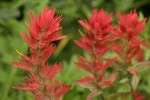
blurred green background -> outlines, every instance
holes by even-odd
[[[88,90],[75,85],[75,80],[76,80],[84,76],[85,72],[77,68],[74,63],[77,59],[79,55],[83,55],[87,56],[79,47],[74,44],[73,40],[80,38],[79,29],[83,30],[77,21],[77,20],[82,19],[87,19],[87,17],[91,15],[92,9],[95,8],[99,9],[103,8],[109,13],[113,12],[114,23],[117,23],[117,18],[116,14],[119,12],[123,13],[127,13],[134,10],[137,10],[139,14],[139,19],[144,19],[142,18],[147,17],[147,21],[146,26],[144,31],[141,35],[141,38],[147,39],[149,44],[150,38],[150,22],[149,18],[150,14],[150,0],[0,0],[0,100],[33,100],[33,96],[31,93],[23,91],[13,90],[11,86],[18,85],[18,81],[23,81],[25,77],[28,73],[22,70],[16,68],[11,65],[11,61],[18,61],[19,57],[15,50],[16,48],[19,52],[23,52],[28,54],[28,47],[19,34],[21,32],[28,32],[27,28],[24,22],[25,20],[29,21],[28,11],[31,10],[34,14],[38,14],[42,12],[44,7],[46,6],[50,8],[56,8],[56,14],[64,16],[61,24],[63,28],[61,33],[69,36],[65,39],[55,43],[59,46],[56,51],[49,59],[49,64],[56,62],[63,61],[63,69],[61,73],[56,77],[62,82],[73,85],[72,89],[64,96],[64,100],[84,100],[89,92]],[[140,75],[138,88],[140,93],[145,96],[146,100],[150,100],[150,68],[144,68],[140,70]],[[116,92],[124,92],[128,89],[126,85],[117,87],[117,86],[105,90],[104,95],[107,95],[111,93]],[[150,50],[145,49],[145,56],[146,54],[145,60],[150,60]],[[122,98],[113,100],[123,100]],[[128,100],[127,98],[124,100]]]

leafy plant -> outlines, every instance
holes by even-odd
[[[89,60],[88,54],[84,55],[85,51],[80,48],[74,44],[73,40],[76,40],[80,38],[80,34],[77,34],[79,28],[83,33],[87,32],[83,29],[82,29],[77,20],[86,18],[92,15],[92,9],[94,8],[99,9],[104,8],[106,12],[110,13],[113,12],[112,18],[113,26],[118,26],[118,18],[117,13],[119,12],[122,14],[128,13],[132,10],[136,10],[139,15],[139,21],[140,21],[147,17],[144,30],[138,37],[139,40],[146,39],[148,44],[150,40],[149,32],[150,28],[149,9],[149,4],[150,4],[149,0],[122,0],[118,2],[117,0],[57,0],[33,0],[35,1],[27,0],[1,0],[0,5],[0,46],[1,44],[0,53],[0,77],[1,75],[0,82],[0,100],[33,100],[34,96],[29,92],[21,91],[17,91],[11,87],[16,85],[18,81],[24,81],[24,76],[30,74],[26,71],[21,70],[14,67],[10,64],[13,61],[17,61],[17,59],[20,59],[20,56],[16,54],[15,49],[16,49],[26,55],[30,55],[28,51],[28,46],[18,34],[20,32],[26,32],[28,31],[24,23],[25,20],[29,21],[28,11],[31,10],[33,14],[40,14],[46,5],[50,8],[56,8],[56,15],[62,15],[63,19],[60,24],[63,28],[61,32],[67,35],[67,38],[56,42],[57,47],[55,51],[48,60],[47,64],[51,65],[57,62],[62,61],[63,66],[61,72],[56,76],[56,80],[58,80],[67,84],[73,84],[72,88],[69,92],[64,95],[64,100],[85,100],[90,91],[81,87],[77,86],[75,80],[82,78],[88,74],[83,70],[77,68],[74,62],[77,62],[78,55],[80,55]],[[104,89],[103,93],[107,100],[130,100],[129,92],[128,80],[123,73],[119,75],[118,80],[115,81],[115,85],[111,87]],[[149,67],[144,67],[140,66],[137,70],[139,72],[139,76],[131,75],[132,83],[134,89],[138,89],[139,93],[144,96],[144,100],[149,100],[150,94],[148,91],[149,87],[149,76],[150,74]],[[145,62],[150,60],[150,53],[149,48],[142,47],[145,56],[144,58]],[[112,51],[105,53],[104,57],[109,58],[117,56]],[[107,69],[106,74],[108,75],[114,70],[112,65]],[[133,68],[136,63],[135,58],[132,62]],[[98,98],[93,98],[95,100]]]
[[[30,17],[32,22],[33,23],[29,24],[26,22],[30,35],[28,36],[27,34],[21,33],[20,33],[23,39],[27,42],[29,46],[29,50],[30,54],[29,57],[25,55],[20,53],[17,51],[21,56],[21,58],[20,62],[13,62],[12,64],[17,67],[29,72],[30,74],[25,78],[26,80],[26,84],[25,84],[21,82],[20,81],[21,87],[13,87],[13,88],[21,90],[24,90],[32,92],[35,96],[35,99],[38,100],[48,100],[46,99],[53,100],[62,100],[63,95],[71,88],[71,85],[65,86],[67,85],[61,84],[60,86],[57,80],[53,80],[56,75],[60,72],[62,68],[62,64],[61,63],[57,64],[55,64],[52,66],[48,66],[46,63],[46,62],[48,58],[54,51],[56,47],[52,42],[57,41],[55,40],[60,40],[66,37],[67,36],[60,36],[60,34],[58,32],[61,28],[60,24],[59,24],[61,20],[61,16],[58,16],[54,17],[55,11],[54,9],[50,10],[49,10],[46,8],[45,8],[42,14],[41,14],[36,17],[33,16],[31,12],[30,13]]]
[[[82,39],[81,37],[81,41],[75,40],[75,43],[88,53],[88,54],[90,58],[89,60],[83,57],[79,57],[79,62],[76,62],[77,67],[78,66],[89,73],[89,75],[84,78],[79,80],[78,83],[81,86],[90,90],[92,92],[87,96],[87,100],[92,100],[94,97],[99,96],[102,100],[106,100],[103,94],[104,89],[107,87],[115,85],[113,83],[118,75],[118,73],[122,74],[120,78],[122,82],[119,83],[124,83],[125,80],[125,84],[128,84],[130,88],[131,89],[124,93],[117,93],[112,95],[120,96],[127,95],[127,97],[130,93],[132,97],[132,100],[143,100],[144,98],[142,95],[141,97],[137,91],[136,93],[139,80],[138,76],[139,76],[138,70],[139,67],[148,65],[149,67],[150,62],[148,61],[143,62],[144,58],[144,51],[140,48],[143,46],[148,47],[146,43],[146,40],[139,40],[138,38],[139,34],[143,31],[144,25],[146,19],[139,21],[136,11],[130,13],[125,15],[118,14],[119,18],[119,26],[113,26],[110,24],[112,19],[111,15],[106,15],[106,14],[102,8],[99,12],[97,10],[93,10],[93,13],[91,17],[89,17],[88,21],[84,20],[84,21],[79,20],[79,23],[87,30],[88,34],[88,36],[87,36],[82,33],[81,32]],[[104,55],[111,50],[116,54],[118,59],[112,58],[104,58]],[[111,76],[106,76],[107,69],[111,66],[113,67],[113,71],[109,73],[110,75]],[[133,60],[136,59],[137,63],[133,66]],[[136,76],[137,77],[132,77],[132,75]]]

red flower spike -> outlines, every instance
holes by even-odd
[[[111,33],[112,29],[113,29],[111,25],[111,19],[112,19],[111,15],[106,14],[106,13],[102,8],[99,12],[95,9],[94,8],[93,13],[91,17],[90,16],[88,21],[84,20],[80,20],[78,21],[88,33],[88,36],[82,35],[82,37],[80,41],[78,40],[73,41],[80,47],[88,53],[90,57],[90,60],[87,60],[87,59],[83,57],[79,57],[78,62],[75,62],[75,64],[81,68],[89,73],[91,75],[77,81],[77,83],[81,86],[90,90],[92,92],[87,96],[87,100],[92,100],[95,96],[100,95],[101,92],[102,94],[102,89],[105,87],[113,86],[114,85],[113,83],[118,75],[119,74],[114,73],[107,77],[105,77],[106,70],[109,68],[114,61],[114,59],[110,59],[104,60],[104,58],[103,56],[109,51],[111,47],[110,42],[117,40],[119,37],[112,34]]]
[[[67,36],[61,36],[59,32],[60,28],[61,30],[60,22],[62,18],[60,17],[62,16],[54,16],[55,12],[55,10],[50,10],[47,8],[45,8],[42,14],[36,16],[33,16],[31,12],[29,12],[31,20],[31,23],[29,23],[25,22],[28,28],[30,35],[29,33],[29,37],[27,34],[21,33],[20,34],[24,40],[28,43],[29,47],[30,57],[28,57],[24,55],[19,53],[20,54],[22,58],[21,58],[20,62],[13,62],[12,64],[17,67],[30,72],[29,77],[26,77],[26,84],[24,83],[19,83],[22,85],[19,87],[14,87],[15,89],[24,90],[32,92],[35,96],[35,100],[49,100],[47,99],[54,100],[62,100],[63,95],[71,88],[71,85],[58,84],[58,81],[53,79],[55,78],[54,77],[60,72],[62,68],[62,64],[61,63],[57,64],[55,64],[52,66],[48,66],[46,63],[47,59],[51,56],[54,51],[56,47],[56,45],[52,44],[53,41],[60,40],[66,37]]]
[[[147,20],[145,19],[144,19],[140,21],[138,17],[138,15],[135,10],[134,12],[130,12],[130,13],[125,15],[119,14],[118,13],[119,17],[119,27],[115,27],[115,31],[114,29],[113,34],[117,35],[119,38],[119,42],[115,44],[113,48],[111,49],[117,54],[118,54],[121,59],[123,59],[123,62],[121,62],[127,66],[130,66],[132,61],[135,57],[138,62],[143,60],[144,56],[143,51],[141,48],[141,46],[146,46],[146,40],[139,40],[138,38],[139,34],[143,31],[145,21]],[[133,68],[129,70],[129,68],[127,71],[135,75],[138,75],[138,72],[134,69]]]
[[[144,26],[144,22],[147,20],[145,19],[141,21],[139,21],[138,17],[138,13],[137,15],[136,11],[132,12],[128,13],[130,14],[124,15],[118,14],[119,16],[119,20],[120,18],[119,22],[121,31],[125,33],[126,32],[128,34],[136,35],[136,36],[140,34],[143,30]]]
[[[146,19],[144,19],[140,21],[138,17],[138,15],[136,11],[133,12],[129,12],[131,13],[125,15],[119,14],[118,13],[119,19],[119,27],[116,26],[112,32],[113,32],[113,34],[118,36],[119,38],[114,45],[115,46],[111,49],[118,55],[121,60],[119,61],[118,66],[123,66],[123,69],[125,69],[121,71],[125,72],[124,71],[127,73],[127,77],[129,82],[130,88],[132,90],[131,94],[133,95],[134,91],[131,83],[132,80],[130,74],[137,76],[139,76],[139,74],[136,68],[131,66],[134,66],[132,65],[133,59],[137,60],[137,62],[141,62],[142,61],[144,57],[144,53],[142,49],[141,48],[142,46],[147,47],[146,42],[146,40],[140,40],[139,37],[140,33],[142,33]],[[143,100],[141,99],[137,99],[140,98],[137,94],[136,96],[138,97],[135,97],[136,99],[134,100]],[[132,95],[133,99],[134,99],[134,97]]]

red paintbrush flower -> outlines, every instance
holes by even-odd
[[[146,40],[140,40],[139,37],[140,33],[143,31],[144,25],[146,19],[140,20],[139,21],[138,14],[136,12],[137,11],[131,12],[130,13],[125,15],[119,14],[119,27],[116,27],[112,33],[119,37],[118,42],[117,40],[115,44],[114,42],[113,51],[119,56],[120,60],[118,62],[119,66],[123,67],[122,70],[123,73],[126,73],[126,77],[128,78],[129,85],[131,90],[132,98],[132,99],[137,100],[142,100],[141,97],[136,94],[134,95],[134,89],[132,85],[132,75],[138,76],[139,74],[136,68],[137,67],[131,67],[133,66],[132,63],[133,59],[135,59],[136,57],[137,62],[141,62],[143,60],[144,56],[144,51],[140,48],[143,46],[147,46],[146,44]]]
[[[87,60],[87,59],[83,57],[79,57],[79,61],[75,63],[78,66],[86,71],[91,75],[77,81],[77,83],[81,86],[90,90],[91,90],[91,94],[88,95],[87,100],[91,100],[94,97],[102,94],[102,89],[106,87],[113,86],[113,82],[114,82],[118,74],[118,72],[115,72],[111,74],[108,76],[105,75],[106,71],[115,59],[114,58],[110,59],[105,59],[104,61],[103,55],[111,48],[109,44],[110,42],[115,40],[119,38],[111,34],[112,29],[111,22],[112,16],[107,14],[106,13],[102,8],[99,12],[95,9],[94,8],[93,13],[91,17],[90,16],[88,21],[84,20],[85,21],[79,20],[79,22],[88,32],[88,36],[82,34],[82,37],[80,41],[79,40],[75,40],[75,43],[88,53],[90,57],[90,60]]]
[[[142,61],[144,57],[144,54],[142,48],[141,50],[141,46],[146,46],[145,42],[147,41],[145,40],[141,40],[137,38],[139,38],[139,34],[143,31],[144,25],[144,23],[146,19],[141,20],[141,22],[138,18],[138,16],[136,12],[137,11],[131,12],[128,14],[124,15],[118,14],[119,16],[119,27],[116,27],[115,31],[113,31],[113,34],[117,35],[120,39],[118,40],[120,41],[115,44],[114,43],[113,51],[120,56],[123,62],[124,65],[126,62],[126,66],[130,66],[131,64],[132,59],[136,57],[137,59],[137,61]],[[138,75],[138,71],[137,73],[136,69],[130,68],[131,69],[126,70],[132,74],[137,75]]]
[[[54,77],[60,72],[62,68],[62,64],[61,63],[57,64],[55,64],[52,66],[48,66],[46,63],[47,60],[51,55],[54,51],[56,47],[55,44],[52,43],[53,41],[60,40],[66,37],[67,36],[61,36],[59,32],[60,28],[61,30],[60,22],[62,18],[60,17],[62,16],[54,16],[55,12],[55,10],[50,10],[47,8],[45,8],[42,14],[41,14],[37,16],[33,16],[31,12],[30,13],[31,23],[26,23],[27,26],[30,34],[29,35],[22,33],[20,33],[23,39],[28,43],[29,47],[29,51],[31,55],[30,57],[25,56],[25,55],[18,52],[21,56],[22,57],[20,61],[18,62],[13,62],[12,64],[17,67],[30,72],[29,78],[28,76],[26,79],[26,84],[24,83],[20,83],[21,85],[21,87],[13,87],[16,89],[24,90],[32,92],[35,96],[35,100],[62,100],[63,95],[71,88],[71,85],[65,86],[67,85],[62,84],[60,85],[59,86],[58,81],[54,81]]]
[[[85,20],[81,20],[77,21],[88,31],[88,36],[87,38],[84,34],[82,37],[81,41],[75,40],[75,43],[83,49],[89,53],[90,53],[94,52],[91,50],[95,50],[93,51],[99,53],[102,55],[108,50],[110,49],[107,46],[107,42],[112,41],[117,39],[118,37],[108,34],[112,31],[111,21],[112,19],[112,15],[107,15],[105,11],[102,9],[98,12],[95,8],[93,11],[92,17],[89,17],[89,22],[88,22]],[[94,46],[95,48],[92,47]],[[106,45],[103,45],[104,44]]]

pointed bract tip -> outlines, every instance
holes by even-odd
[[[22,52],[21,54],[16,48],[15,50],[19,55],[23,56]]]

